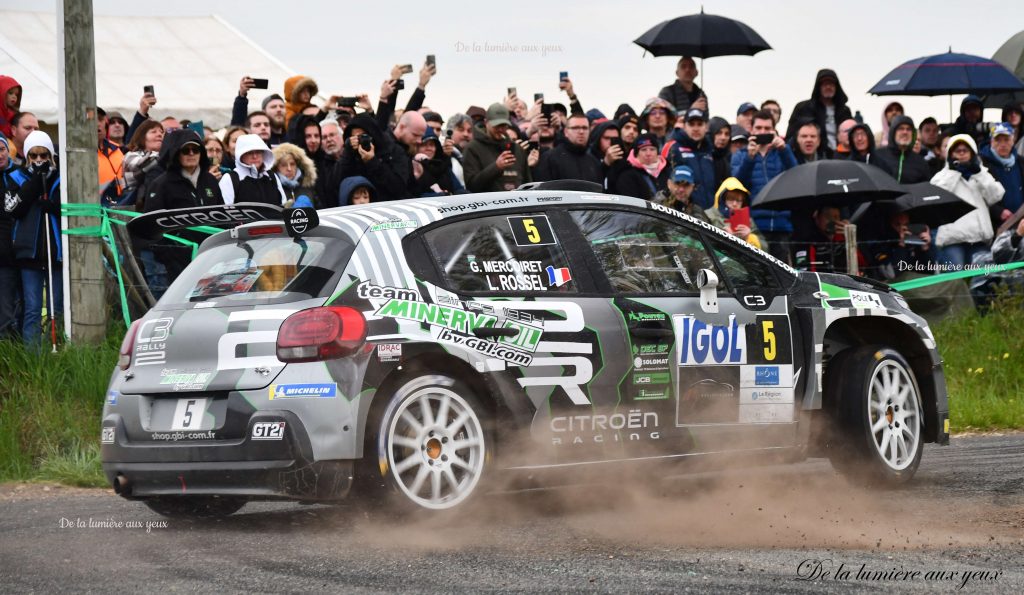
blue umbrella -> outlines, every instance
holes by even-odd
[[[1024,83],[1004,66],[994,60],[972,55],[948,52],[944,54],[924,57],[911,60],[897,67],[881,79],[868,93],[878,95],[910,95],[929,96],[963,94],[986,94],[1024,90]]]

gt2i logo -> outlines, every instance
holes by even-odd
[[[135,354],[133,361],[135,366],[162,365],[166,363],[166,342],[171,327],[174,321],[173,317],[148,320],[140,326],[136,339]]]
[[[287,423],[283,421],[277,421],[275,422],[257,422],[253,424],[251,435],[252,440],[282,440],[284,436],[284,431]]]

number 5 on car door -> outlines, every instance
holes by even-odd
[[[755,324],[747,326],[748,363],[755,364],[792,364],[792,353],[789,320],[787,316],[781,315],[757,315]]]
[[[535,215],[523,217],[509,217],[508,221],[515,241],[518,246],[539,246],[556,244],[553,231],[546,215]]]

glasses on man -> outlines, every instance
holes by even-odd
[[[49,158],[50,155],[48,151],[41,152],[29,152],[26,157],[30,160],[37,161],[50,159]]]
[[[200,153],[200,148],[196,145],[186,145],[179,151],[183,155],[196,155]]]

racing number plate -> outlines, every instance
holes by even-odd
[[[211,429],[203,427],[203,422],[207,409],[209,398],[194,398],[184,399],[178,399],[173,417],[171,430],[196,430]]]

